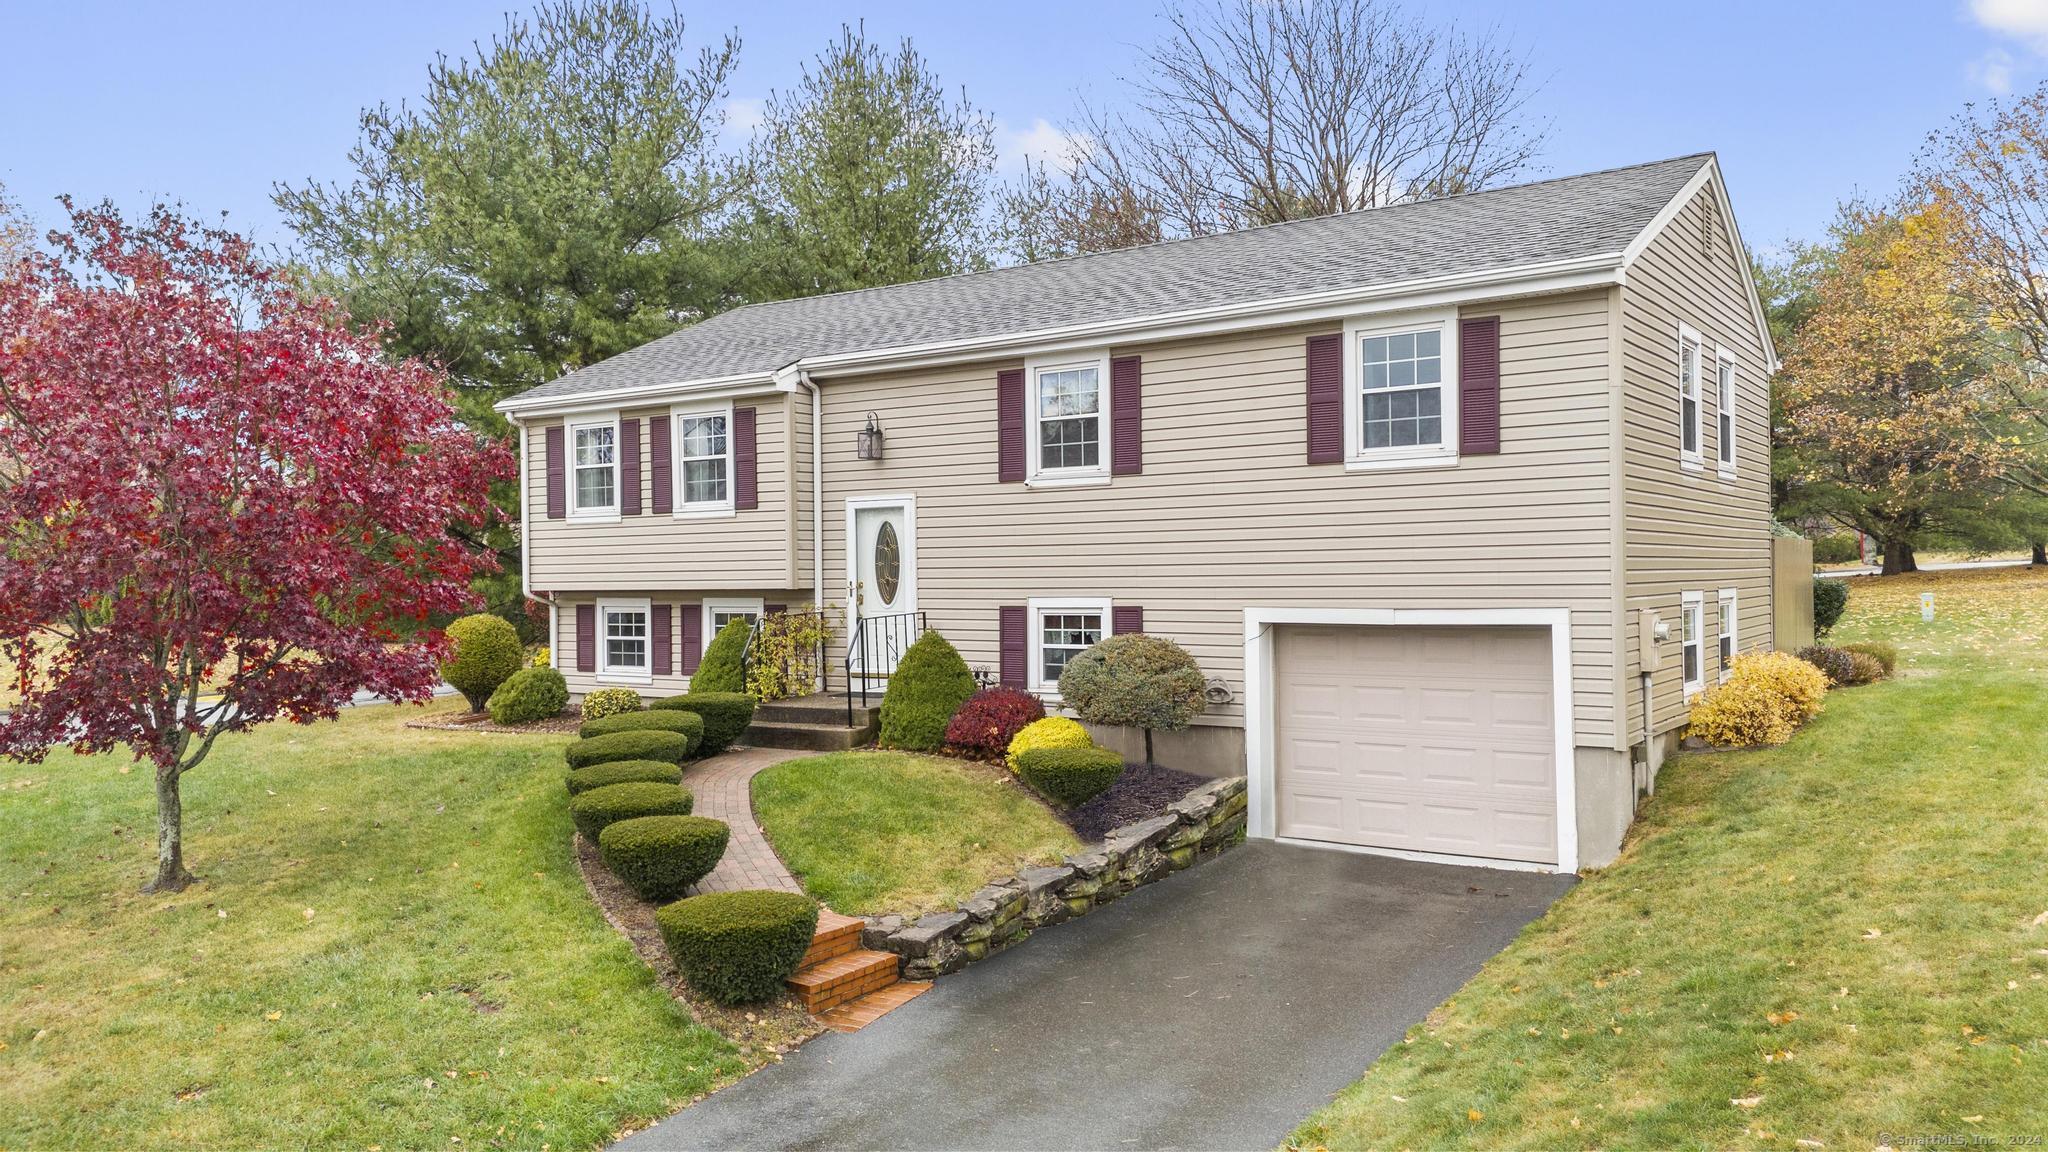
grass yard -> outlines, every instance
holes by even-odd
[[[847,752],[790,760],[762,771],[751,784],[756,816],[780,857],[813,896],[844,915],[927,911],[954,903],[989,881],[1028,866],[1052,862],[1081,848],[1075,836],[1058,818],[995,767],[900,752]]]
[[[1835,639],[1889,639],[1909,654],[1895,681],[1829,694],[1824,714],[1785,748],[1683,756],[1668,766],[1620,861],[1588,878],[1294,1136],[1293,1143],[1334,1147],[1651,1147],[1859,1149],[1946,1133],[1995,1141],[2048,1132],[2048,849],[2040,815],[2048,809],[2048,676],[2048,577],[2013,569],[1854,580],[1849,612]],[[1937,592],[1937,623],[1919,622],[1918,592]]]
[[[186,784],[187,864],[205,881],[174,897],[139,895],[152,870],[154,815],[148,775],[122,758],[54,755],[46,765],[0,765],[0,1147],[187,1147],[586,1148],[669,1111],[749,1065],[726,1039],[693,1023],[589,900],[573,862],[558,738],[405,730],[419,708],[372,707],[308,728],[281,723],[223,742]]]

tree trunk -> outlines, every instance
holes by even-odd
[[[1918,572],[1913,547],[1902,540],[1893,539],[1884,541],[1882,545],[1883,560],[1881,575],[1891,575]]]
[[[2048,545],[2041,542],[2036,542],[2031,545],[2032,551],[2030,563],[2035,566],[2048,566]]]
[[[182,864],[182,808],[180,792],[180,775],[175,767],[158,767],[156,772],[156,789],[158,808],[158,863],[156,878],[145,887],[144,892],[180,892],[197,879]]]

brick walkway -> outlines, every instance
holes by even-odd
[[[750,781],[759,771],[775,763],[811,754],[803,751],[768,748],[735,748],[687,769],[681,783],[694,794],[694,814],[724,821],[731,829],[727,850],[715,870],[696,885],[693,894],[767,888],[801,893],[801,887],[773,851],[754,818],[750,798]]]

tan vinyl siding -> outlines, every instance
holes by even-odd
[[[1100,487],[1035,490],[996,481],[996,364],[820,382],[825,390],[826,588],[840,607],[847,578],[845,501],[855,496],[914,495],[918,605],[974,666],[996,670],[998,606],[1057,596],[1100,597],[1143,607],[1147,631],[1179,639],[1236,697],[1207,722],[1242,723],[1244,609],[1249,606],[1439,609],[1567,607],[1572,610],[1577,741],[1606,747],[1615,740],[1607,293],[1602,292],[1468,308],[1467,314],[1502,316],[1502,454],[1465,457],[1456,467],[1348,473],[1342,465],[1305,464],[1305,337],[1337,325],[1276,330],[1113,349],[1143,356],[1144,472]],[[855,460],[855,434],[872,409],[888,433],[884,462]]]
[[[563,674],[570,692],[576,698],[598,688],[621,686],[632,688],[650,700],[687,692],[690,678],[681,674],[682,611],[701,614],[704,600],[762,600],[764,604],[806,604],[809,592],[728,588],[683,592],[642,588],[604,592],[600,594],[566,594],[559,596],[550,642],[551,662]],[[576,619],[578,605],[594,604],[601,600],[647,600],[649,605],[670,604],[673,624],[670,641],[672,675],[646,678],[610,677],[598,672],[581,672],[577,670]]]
[[[1621,307],[1624,445],[1623,467],[1624,513],[1625,689],[1628,700],[1628,744],[1641,739],[1643,728],[1636,631],[1640,609],[1651,608],[1671,624],[1673,641],[1652,686],[1654,731],[1661,734],[1685,722],[1680,647],[1682,593],[1702,593],[1702,663],[1706,684],[1717,679],[1718,590],[1738,589],[1738,647],[1745,652],[1772,647],[1770,555],[1770,457],[1767,353],[1752,316],[1744,254],[1735,250],[1713,186],[1704,187],[1649,245],[1628,274]],[[1692,472],[1681,467],[1679,412],[1679,326],[1683,322],[1702,335],[1702,468]],[[1737,369],[1737,476],[1731,483],[1719,476],[1715,345],[1735,352]]]
[[[644,427],[640,438],[643,514],[606,522],[546,518],[545,429],[561,420],[535,421],[529,432],[530,451],[525,462],[525,497],[529,502],[530,587],[537,592],[608,592],[657,587],[672,590],[742,586],[783,588],[809,585],[808,565],[798,571],[791,503],[792,487],[789,400],[780,393],[735,399],[734,405],[756,408],[758,508],[724,516],[692,517],[652,512],[652,446]],[[621,419],[668,418],[671,408],[668,404],[623,410]]]

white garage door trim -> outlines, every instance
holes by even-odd
[[[1486,861],[1484,867],[1575,873],[1578,868],[1572,703],[1570,609],[1504,609],[1428,610],[1250,607],[1244,613],[1249,834],[1258,838],[1276,839],[1276,760],[1273,676],[1273,630],[1275,625],[1470,626],[1501,625],[1540,626],[1550,628],[1556,792],[1557,866]],[[1479,863],[1468,857],[1302,841],[1317,846],[1404,858],[1463,864]]]

